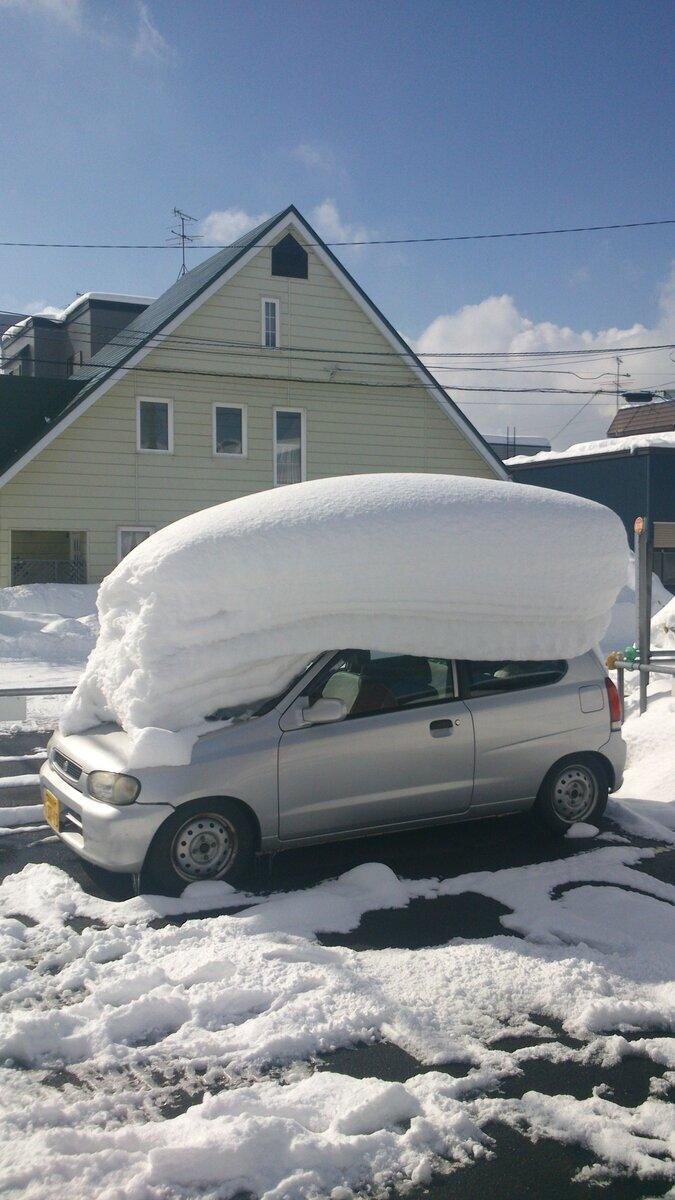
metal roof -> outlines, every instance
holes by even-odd
[[[608,430],[608,436],[613,438],[640,434],[675,431],[675,400],[665,400],[640,405],[620,408],[611,423]]]
[[[205,260],[181,277],[128,325],[121,330],[92,358],[90,364],[79,368],[76,373],[76,379],[87,381],[88,385],[84,396],[90,389],[89,381],[96,381],[97,386],[109,371],[117,369],[157,334],[230,266],[258,241],[262,235],[287,214],[296,210],[291,206],[285,210],[257,226],[235,242]]]
[[[4,471],[52,427],[83,386],[73,380],[46,378],[38,378],[0,374],[0,473]]]

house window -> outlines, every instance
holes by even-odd
[[[244,406],[217,404],[213,405],[213,452],[215,456],[245,457],[247,452],[247,431],[246,410]]]
[[[271,275],[289,278],[308,279],[308,253],[292,235],[288,234],[283,238],[272,248],[271,257]]]
[[[167,453],[173,453],[173,406],[171,400],[159,400],[147,398],[139,398],[137,402],[137,449],[144,452]]]
[[[139,526],[119,527],[117,535],[117,552],[118,562],[128,555],[135,547],[145,540],[155,531],[153,527]]]
[[[276,349],[279,345],[279,301],[275,299],[263,298],[262,303],[262,343],[265,348]]]
[[[302,410],[276,409],[274,413],[274,486],[280,486],[300,482],[306,478],[306,455],[305,414]]]

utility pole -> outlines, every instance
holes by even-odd
[[[621,357],[617,355],[616,358],[616,411],[618,412],[619,408],[620,380],[620,368],[623,361]]]
[[[182,253],[182,264],[179,272],[178,279],[182,277],[187,273],[186,258],[186,245],[199,241],[202,235],[191,235],[186,232],[186,222],[196,222],[197,218],[193,217],[177,208],[173,208],[173,212],[175,216],[180,222],[180,230],[171,228],[171,233],[172,237],[166,240],[172,244],[181,245]]]

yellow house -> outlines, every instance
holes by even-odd
[[[0,585],[54,580],[99,582],[137,542],[159,527],[202,508],[252,492],[305,479],[380,471],[420,471],[507,478],[503,465],[446,393],[293,205],[189,271],[61,385],[3,377],[0,400]],[[27,385],[45,385],[27,402]]]

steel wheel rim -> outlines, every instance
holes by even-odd
[[[598,793],[597,782],[592,772],[584,766],[576,764],[562,770],[556,778],[552,791],[552,807],[559,818],[569,824],[582,821],[591,814],[596,804]]]
[[[188,882],[220,878],[232,863],[237,851],[237,838],[235,829],[225,817],[218,813],[201,813],[191,818],[182,825],[173,838],[170,853],[172,867],[180,877]]]

